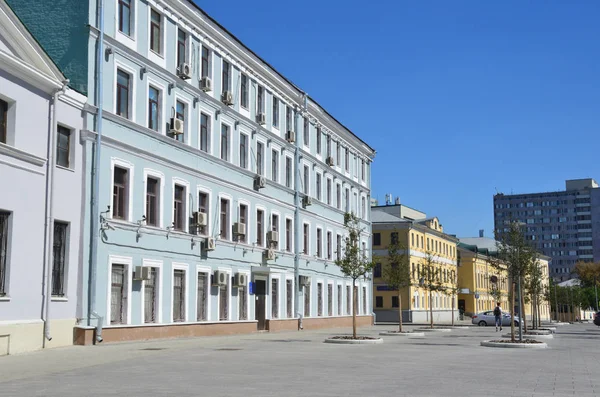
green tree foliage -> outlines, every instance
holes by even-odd
[[[421,272],[419,282],[420,287],[428,292],[430,316],[430,327],[434,328],[433,313],[433,305],[432,298],[433,292],[440,291],[445,293],[445,288],[441,281],[441,270],[439,266],[435,264],[435,257],[431,252],[427,251],[424,258],[422,260]]]
[[[402,311],[402,291],[403,289],[411,286],[410,262],[406,252],[406,248],[395,238],[388,247],[387,263],[384,264],[383,277],[387,285],[398,293],[399,332],[403,332]]]

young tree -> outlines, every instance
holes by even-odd
[[[431,252],[427,251],[422,261],[421,272],[419,282],[420,287],[424,289],[428,292],[430,317],[430,327],[434,328],[433,315],[433,293],[438,291],[443,292],[445,289],[441,281],[440,272],[440,268],[435,263],[435,259]]]
[[[397,291],[398,299],[399,332],[403,332],[402,309],[402,290],[409,287],[411,285],[410,262],[408,257],[406,254],[406,249],[397,239],[392,241],[388,248],[387,262],[384,266],[383,276],[386,283],[393,290]]]
[[[352,213],[346,213],[344,216],[344,224],[348,234],[344,242],[343,252],[340,258],[334,262],[340,267],[341,272],[348,277],[352,279],[353,283],[353,310],[352,314],[353,318],[353,339],[357,339],[356,323],[357,303],[357,292],[356,281],[360,278],[366,278],[366,275],[373,269],[374,264],[359,247],[360,236],[363,229],[360,224],[360,219]]]
[[[504,226],[508,229],[496,236],[498,253],[497,258],[492,258],[490,261],[491,266],[499,271],[505,266],[512,285],[511,288],[511,312],[514,316],[513,310],[515,306],[515,286],[527,273],[531,265],[536,260],[536,254],[534,250],[526,241],[520,223],[513,221],[509,221]],[[521,290],[519,315],[522,323],[524,324],[525,317],[523,311],[524,300],[523,299],[523,292]],[[515,342],[515,332],[514,321],[511,321],[511,340]]]
[[[536,260],[530,267],[524,281],[524,288],[529,297],[532,311],[532,328],[537,329],[540,324],[538,311],[539,307],[539,300],[543,297],[544,289],[542,282],[543,278],[543,274],[539,266],[539,262]]]

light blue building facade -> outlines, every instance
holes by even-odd
[[[72,80],[89,97],[84,126],[85,219],[83,227],[79,316],[82,329],[92,327],[103,331],[105,341],[171,335],[242,332],[259,329],[296,329],[299,317],[307,327],[313,318],[327,319],[331,325],[350,324],[352,280],[343,277],[334,261],[343,248],[345,211],[352,211],[361,218],[364,231],[360,243],[368,256],[371,245],[370,202],[370,173],[375,151],[189,0],[105,0],[102,9],[92,0],[87,11],[90,28],[86,60],[57,55],[62,61],[74,63]],[[371,281],[359,280],[357,310],[360,316],[371,316]],[[100,129],[102,142],[97,170],[98,190],[94,188],[95,143]],[[12,0],[15,9],[28,22],[26,2]],[[93,224],[93,201],[99,206],[98,228]],[[100,63],[97,58],[99,39],[104,34]],[[88,72],[85,80],[76,78],[82,69]],[[97,245],[94,249],[93,231],[99,230]],[[97,86],[100,64],[103,87]],[[102,107],[101,127],[97,114]]]

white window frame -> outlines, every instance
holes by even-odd
[[[294,217],[286,214],[284,224],[284,229],[281,230],[285,232],[285,236],[286,240],[284,240],[283,245],[279,245],[283,247],[282,251],[284,251],[289,253],[293,253],[295,252],[294,241],[294,231],[295,233]],[[287,230],[286,226],[287,220],[290,220],[292,225],[291,230],[291,240],[290,238],[291,246],[291,250],[287,252]],[[280,233],[281,236],[284,233]]]
[[[106,327],[127,325],[131,324],[131,315],[132,287],[132,273],[133,259],[130,257],[110,255],[108,261],[107,294],[107,300],[106,315],[107,323]],[[126,273],[127,271],[127,320],[126,324],[119,324],[111,325],[111,311],[112,269],[113,265],[125,265],[127,268]]]
[[[221,240],[229,241],[233,241],[232,228],[232,221],[233,200],[232,196],[226,193],[220,192],[218,195],[218,205],[217,209],[218,229],[214,231],[219,232],[217,237]],[[227,224],[230,239],[225,239],[220,235],[221,225],[221,199],[227,200],[229,202],[228,225]]]
[[[119,221],[132,222],[133,216],[133,195],[134,167],[133,163],[120,159],[111,156],[111,181],[110,185],[108,201],[111,207],[111,211],[108,212],[107,217],[108,218],[112,219],[113,210],[112,206],[113,202],[114,170],[115,166],[121,168],[128,169],[128,210],[127,219],[123,220],[117,219],[115,221]]]
[[[173,58],[175,63],[174,67],[175,71],[179,66],[177,63],[177,58],[178,36],[178,32],[179,30],[183,31],[186,35],[185,48],[184,63],[191,64],[191,39],[192,35],[189,30],[182,26],[175,24],[175,43],[174,47],[175,53]]]
[[[324,188],[325,192],[325,197],[324,203],[332,207],[334,207],[335,190],[335,185],[333,181],[333,178],[326,176],[325,179],[325,184]],[[328,195],[327,188],[327,184],[328,180],[330,182],[331,190],[330,194],[331,194],[330,198]],[[328,200],[329,198],[329,202],[328,204]]]
[[[313,197],[312,193],[313,189],[311,187],[311,182],[312,164],[306,161],[302,161],[301,164],[302,165],[301,170],[301,174],[302,188],[301,190],[302,194],[306,194],[306,196]],[[306,166],[308,169],[308,181],[304,180],[304,170]]]
[[[282,170],[281,163],[282,156],[281,155],[281,147],[278,145],[271,142],[270,147],[270,154],[269,158],[270,170],[269,177],[268,179],[276,183],[282,184],[281,183],[282,179],[281,170]],[[277,154],[277,176],[276,180],[273,181],[272,177],[272,161],[273,154],[274,150]],[[285,169],[283,166],[284,171],[285,173]]]
[[[236,222],[239,222],[240,218],[240,206],[245,205],[247,209],[246,226],[246,242],[242,244],[251,244],[251,237],[252,235],[250,226],[252,223],[251,213],[252,211],[252,207],[250,202],[244,199],[238,199],[237,204]]]
[[[131,34],[130,36],[123,33],[119,30],[119,0],[115,0],[115,39],[132,50],[136,50],[136,46],[138,27],[138,20],[137,15],[138,5],[136,0],[132,0],[130,4],[130,13],[131,21],[130,19]]]
[[[259,245],[257,241],[258,239],[258,234],[254,240],[248,240],[257,247],[266,248],[267,246],[266,236],[268,227],[267,227],[270,223],[269,214],[265,206],[256,204],[254,212],[255,216],[254,222],[252,223],[255,228],[258,223],[257,213],[260,209],[263,213],[262,236],[263,245]]]
[[[211,267],[200,265],[196,265],[195,280],[194,284],[195,288],[194,297],[195,297],[194,304],[194,314],[195,322],[208,322],[212,321],[211,312],[211,288],[212,290],[211,278],[213,271]],[[198,273],[203,273],[207,274],[207,286],[206,295],[207,293],[206,302],[206,321],[198,321],[197,316],[198,304],[197,306],[198,298]]]
[[[335,259],[335,244],[338,244],[337,243],[334,239],[335,235],[333,230],[330,228],[326,228],[325,235],[325,259],[329,261],[334,261]],[[329,258],[328,246],[327,237],[328,234],[331,234],[331,258]]]
[[[286,183],[287,171],[286,169],[287,159],[291,160],[290,181],[290,185],[289,189],[294,189],[295,168],[294,161],[294,157],[289,155],[285,154],[285,161],[282,168],[283,168],[284,174],[282,177],[283,185],[287,187]]]
[[[119,68],[130,75],[130,79],[129,81],[130,85],[129,89],[128,106],[129,112],[130,110],[129,118],[125,118],[122,116],[117,116],[137,123],[136,112],[137,103],[136,92],[137,87],[136,84],[138,73],[136,70],[118,59],[115,59],[113,66],[113,76],[114,78],[112,83],[113,93],[113,103],[112,110],[114,115],[117,115],[117,97],[118,93],[117,86],[118,77],[117,73]]]
[[[286,292],[285,299],[286,297],[285,304],[285,317],[281,317],[284,318],[296,318],[295,307],[294,303],[295,301],[296,288],[294,278],[294,276],[286,273],[285,278],[285,294]],[[292,281],[292,295],[291,299],[292,305],[292,317],[288,317],[287,314],[287,298],[288,300],[287,291],[287,283],[288,279]]]
[[[311,250],[312,246],[311,241],[311,225],[310,221],[303,220],[302,223],[302,248],[301,255],[310,256],[311,254]],[[304,251],[305,246],[304,245],[305,238],[304,237],[304,225],[308,225],[308,236],[306,240],[308,242],[308,246],[306,250],[306,254]]]
[[[325,304],[325,309],[327,309],[326,313],[324,310],[324,317],[334,317],[335,315],[335,308],[337,301],[335,300],[336,288],[335,284],[333,280],[327,280],[326,284],[327,288],[326,294],[327,296],[327,301],[331,299],[332,306],[331,315],[329,315],[328,306],[328,304]],[[330,297],[329,290],[329,285],[331,285],[331,293],[331,297]]]
[[[252,321],[250,318],[250,300],[249,287],[247,284],[245,288],[244,287],[246,298],[246,307],[247,319],[245,320],[240,320],[239,301],[240,297],[239,292],[239,287],[238,290],[237,309],[238,307],[237,313],[237,317],[238,321]],[[251,272],[247,270],[243,270],[239,269],[238,268],[237,273],[245,274],[248,281],[249,279],[250,281],[251,273]]]
[[[147,13],[148,13],[147,17],[148,25],[147,29],[148,45],[147,47],[148,59],[166,69],[166,58],[165,54],[166,50],[167,26],[166,22],[167,18],[164,12],[158,7],[149,4],[147,8],[148,9]],[[151,36],[151,13],[153,9],[161,15],[161,44],[160,42],[161,54],[157,53],[150,48],[151,46],[150,40]]]
[[[163,262],[159,260],[150,259],[142,258],[142,266],[156,268],[158,273],[158,285],[156,286],[157,290],[157,299],[156,306],[157,304],[156,324],[163,323],[163,281],[164,277],[163,270]],[[141,306],[142,324],[149,324],[145,322],[145,294],[144,290],[146,281],[142,281],[141,292]]]
[[[174,319],[173,305],[174,297],[174,270],[185,270],[185,295],[184,293],[185,304],[184,323],[190,322],[189,321],[189,265],[184,263],[173,262],[171,268],[171,274],[170,303],[171,315],[170,319],[172,324],[175,324]]]
[[[227,320],[221,320],[224,321],[231,321],[232,315],[232,295],[231,291],[232,287],[231,279],[232,275],[232,269],[225,267],[219,267],[217,270],[224,272],[228,274],[227,280],[228,284],[228,288],[227,290],[229,294],[228,297],[228,315]],[[217,312],[216,321],[221,323],[220,316],[220,308],[221,294],[222,290],[220,286],[217,288],[218,292],[216,297],[217,301],[217,307],[216,314]],[[214,270],[213,273],[214,275]]]
[[[191,105],[191,101],[187,98],[183,96],[176,93],[173,100],[173,104],[175,111],[176,115],[176,107],[178,101],[184,103],[185,107],[185,113],[184,118],[185,116],[184,125],[185,123],[184,129],[183,140],[182,144],[191,145],[191,124],[192,114],[191,109],[192,109]]]
[[[282,244],[281,238],[283,235],[281,227],[282,221],[282,217],[280,212],[276,210],[271,210],[271,211],[269,215],[269,231],[273,231],[272,222],[273,215],[276,215],[278,220],[277,226],[277,230],[279,235],[279,241],[276,248],[275,249],[279,251],[283,251],[282,250],[281,248]]]
[[[214,109],[204,106],[203,107],[204,103],[200,101],[196,104],[197,108],[198,130],[198,136],[197,147],[201,152],[201,135],[200,131],[201,125],[201,114],[203,113],[208,116],[209,124],[209,129],[207,133],[207,151],[206,153],[214,156],[214,152],[213,147],[214,140],[215,126],[220,124],[215,121]],[[219,131],[219,147],[220,145],[220,129]]]
[[[258,164],[258,143],[260,142],[263,147],[263,162],[262,169],[260,174],[266,179],[271,180],[268,178],[267,171],[268,167],[267,166],[267,154],[268,150],[267,145],[267,140],[264,138],[257,135],[254,146],[255,150],[254,151],[254,157],[251,161],[254,163],[254,167],[252,168],[257,175],[259,173]]]
[[[233,130],[233,123],[229,123],[228,121],[221,120],[219,124],[218,137],[218,156],[215,156],[223,161],[226,161],[233,164],[233,144],[232,140],[234,128]],[[222,126],[225,125],[229,128],[228,145],[228,160],[223,160],[221,158],[221,148]]]
[[[243,169],[250,170],[254,169],[252,167],[253,158],[251,149],[252,145],[251,132],[243,128],[238,127],[239,131],[238,141],[238,156],[239,158],[239,149],[241,144],[241,140],[239,136],[245,135],[247,139],[246,150],[246,167],[242,167],[240,163],[240,159],[238,158],[238,165]]]
[[[328,317],[326,316],[325,315],[325,304],[326,298],[325,285],[324,279],[317,279],[316,282],[316,286],[315,290],[316,296],[316,303],[315,307],[317,308],[316,318],[323,317]],[[318,291],[319,293],[318,287],[320,283],[321,285],[322,290],[321,309],[321,316],[319,316],[319,312]]]
[[[195,198],[196,206],[195,211],[199,211],[198,205],[198,201],[199,193],[205,193],[208,199],[207,202],[207,210],[208,208],[206,229],[207,233],[206,236],[211,236],[211,225],[214,214],[211,215],[211,211],[214,210],[212,203],[212,189],[209,188],[202,185],[196,185],[196,194]],[[220,214],[220,207],[219,212]]]
[[[319,259],[326,259],[326,255],[324,256],[323,257],[324,251],[323,247],[324,245],[324,241],[326,238],[326,233],[324,233],[324,229],[322,225],[320,224],[316,224],[316,230],[314,238],[315,238],[315,257]],[[319,251],[318,236],[319,230],[321,233],[321,239],[320,246],[321,244],[320,251],[321,255],[319,257]]]
[[[277,280],[277,289],[278,287],[277,294],[278,301],[277,303],[278,315],[277,319],[287,318],[281,316],[281,293],[282,287],[281,278],[280,274],[271,274],[268,281],[269,285],[268,303],[269,307],[268,311],[267,311],[269,319],[274,319],[272,311],[273,304],[272,299],[272,280]],[[287,312],[287,307],[286,310]]]
[[[166,129],[165,127],[167,119],[165,116],[167,115],[166,110],[166,99],[169,95],[166,95],[167,89],[165,85],[152,77],[148,76],[146,80],[146,91],[145,116],[145,127],[148,128],[149,108],[148,103],[150,86],[154,87],[155,89],[159,90],[159,104],[158,131],[154,131],[166,136]],[[115,101],[115,107],[116,105],[116,99]]]
[[[340,281],[335,282],[336,293],[335,310],[337,312],[337,316],[344,316],[344,309],[344,283]],[[341,302],[341,306],[339,305],[338,304],[338,298]],[[341,291],[341,294],[338,290],[338,286]]]
[[[171,226],[174,222],[174,207],[175,185],[185,186],[185,190],[184,194],[185,196],[184,211],[184,218],[183,233],[189,233],[189,208],[190,204],[189,200],[190,188],[190,183],[182,178],[176,177],[172,177],[172,191],[170,209],[171,207],[171,219],[172,223],[168,226]]]
[[[159,179],[160,183],[159,189],[158,212],[159,210],[158,222],[158,226],[145,225],[145,227],[156,228],[164,228],[164,196],[165,177],[164,173],[148,168],[144,168],[143,175],[144,175],[143,192],[143,213],[144,217],[147,217],[146,208],[146,203],[147,185],[148,177]]]

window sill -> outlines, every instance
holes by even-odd
[[[163,54],[159,53],[158,53],[150,48],[149,51],[151,55],[156,56],[162,59],[163,60],[165,59]]]
[[[55,296],[51,297],[51,301],[54,302],[68,302],[68,298],[66,297],[60,297],[58,296],[54,297]]]
[[[56,165],[56,168],[59,169],[67,171],[74,173],[75,173],[75,169],[69,167],[59,166],[61,165]]]
[[[7,296],[0,296],[0,302],[10,302],[11,300],[11,298]]]

